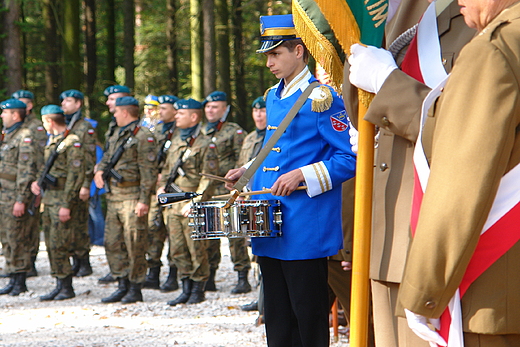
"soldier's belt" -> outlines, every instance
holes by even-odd
[[[16,181],[17,176],[15,175],[8,174],[4,173],[0,173],[0,178],[3,179],[11,181]]]
[[[63,190],[65,186],[66,180],[66,178],[57,178],[55,186],[49,185],[48,185],[47,189],[50,190]]]
[[[139,186],[140,185],[140,181],[124,181],[120,183],[116,181],[112,181],[111,184],[113,187],[124,188]]]

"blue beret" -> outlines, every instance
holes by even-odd
[[[120,97],[116,99],[115,107],[116,106],[131,106],[131,105],[135,106],[139,106],[139,104],[138,100],[133,97],[129,96],[123,96],[125,97]]]
[[[12,99],[14,98],[3,101],[4,102],[0,103],[0,108],[3,109],[26,109],[26,104],[23,102],[17,99]]]
[[[32,92],[25,90],[18,90],[11,95],[12,98],[16,99],[25,98],[29,99],[34,100],[34,95]]]
[[[62,109],[58,106],[53,104],[48,104],[50,105],[43,106],[41,109],[41,115],[43,116],[49,114],[62,114],[64,113]]]
[[[107,97],[112,94],[117,93],[126,93],[130,94],[130,90],[128,87],[120,85],[114,85],[107,87],[104,91],[104,95]]]
[[[179,98],[175,96],[171,95],[161,95],[163,96],[159,96],[158,99],[159,104],[162,104],[167,103],[174,104],[177,100],[178,102]]]
[[[227,96],[225,92],[219,91],[214,91],[207,96],[204,101],[204,104],[208,102],[217,101],[226,101],[227,103]]]
[[[71,97],[81,100],[85,99],[84,98],[84,94],[81,92],[75,89],[69,89],[71,90],[67,90],[61,93],[59,97],[61,102],[62,101],[67,97]]]
[[[255,53],[264,53],[269,51],[280,45],[284,41],[298,38],[293,21],[293,17],[292,14],[282,15],[260,16],[261,46]]]
[[[257,98],[252,102],[251,107],[254,108],[259,109],[267,107],[264,99],[262,96]]]
[[[179,99],[179,100],[175,102],[174,107],[177,109],[202,109],[202,105],[203,104],[198,101],[191,98],[187,99]]]

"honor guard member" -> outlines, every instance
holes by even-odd
[[[253,191],[271,187],[271,194],[256,195],[256,199],[280,199],[283,218],[282,235],[278,237],[252,237],[253,253],[257,256],[262,272],[264,288],[264,306],[267,341],[269,346],[329,346],[329,310],[327,276],[327,257],[334,255],[342,248],[341,203],[342,182],[353,177],[355,172],[355,155],[351,149],[347,116],[341,99],[336,92],[326,85],[316,86],[275,146],[278,150],[270,152],[253,178]],[[310,83],[316,81],[307,67],[308,51],[296,34],[291,15],[260,16],[262,32],[262,46],[256,53],[264,53],[267,59],[267,66],[281,81],[268,91],[266,96],[267,124],[266,141],[271,137],[290,109]],[[243,175],[245,168],[230,170],[226,177],[234,181]],[[306,190],[296,190],[300,184],[305,184]]]
[[[45,161],[56,151],[58,156],[48,174],[56,180],[55,185],[48,184],[42,198],[44,209],[42,215],[42,223],[51,270],[51,274],[57,281],[55,289],[39,298],[43,301],[62,300],[76,297],[72,286],[73,270],[70,261],[70,247],[75,237],[74,229],[77,225],[73,220],[78,204],[78,194],[84,182],[84,178],[86,173],[84,147],[79,136],[71,132],[67,134],[67,128],[66,119],[61,108],[56,105],[48,105],[43,107],[41,111],[43,124],[50,136],[45,151]],[[31,184],[31,191],[36,195],[43,195],[37,180]]]
[[[376,345],[395,347],[405,344],[420,347],[429,345],[425,342],[419,339],[409,328],[402,309],[396,316],[397,298],[410,245],[410,219],[414,186],[413,152],[419,131],[421,106],[430,88],[415,78],[414,67],[416,52],[408,48],[413,36],[408,33],[393,42],[396,35],[387,42],[389,47],[404,46],[394,59],[388,51],[371,47],[353,46],[353,54],[349,60],[351,64],[350,82],[347,67],[343,86],[345,105],[354,125],[357,126],[357,89],[352,84],[377,93],[364,118],[379,128],[378,143],[375,155],[373,213],[370,264],[371,294],[372,298]],[[440,51],[436,56],[440,67],[449,73],[462,48],[475,35],[475,31],[466,25],[457,2],[454,1],[436,17],[438,33],[429,36],[434,39],[431,45],[436,45]],[[387,28],[387,34],[392,25],[400,26],[399,20],[409,22],[414,19],[407,27],[414,25],[421,17],[428,5],[428,1],[406,0],[402,1],[397,13]],[[433,66],[435,58],[427,62]],[[372,90],[367,85],[378,86]],[[427,63],[421,60],[422,67]],[[376,78],[379,83],[372,83]],[[431,73],[437,69],[430,68]]]
[[[146,128],[139,127],[139,104],[135,98],[127,96],[116,99],[116,111],[114,115],[117,122],[118,130],[108,139],[109,143],[94,178],[97,188],[106,188],[107,210],[105,224],[105,250],[112,276],[118,280],[118,288],[111,296],[101,299],[105,303],[117,302],[132,303],[143,300],[141,289],[145,280],[147,267],[145,255],[147,247],[148,227],[148,214],[150,201],[157,178],[156,149],[155,140],[152,133]],[[118,160],[114,154],[119,150],[123,150],[122,154]]]
[[[38,144],[34,141],[32,132],[25,126],[24,122],[26,111],[26,104],[16,99],[8,99],[0,104],[3,127],[0,144],[0,221],[2,226],[0,230],[0,239],[6,266],[6,273],[10,276],[9,284],[0,290],[0,294],[7,294],[14,296],[27,291],[26,282],[26,276],[31,268],[30,248],[33,242],[27,242],[31,237],[31,229],[33,220],[27,212],[28,204],[31,200],[30,183],[36,179],[38,160]]]
[[[153,198],[151,202],[149,216],[149,234],[147,255],[148,269],[148,273],[143,288],[160,289],[164,292],[176,291],[179,287],[177,281],[177,269],[175,265],[171,265],[169,271],[169,275],[165,283],[160,288],[160,279],[161,257],[165,241],[168,234],[167,230],[164,224],[163,215],[157,199]],[[157,157],[159,174],[161,174],[163,166],[175,132],[175,116],[177,112],[174,106],[175,102],[179,100],[176,96],[170,95],[163,95],[158,97],[159,107],[159,117],[160,121],[153,131],[158,145],[158,153]]]
[[[33,114],[34,102],[34,95],[32,92],[25,90],[18,90],[11,95],[12,98],[17,99],[23,102],[27,105],[26,110],[26,114],[24,124],[32,133],[33,140],[37,143],[38,153],[38,170],[43,164],[44,151],[48,137],[41,120]],[[30,217],[33,222],[31,229],[32,230],[31,237],[32,246],[30,250],[32,266],[30,271],[27,273],[27,277],[37,276],[37,271],[35,265],[36,258],[38,253],[40,242],[40,214],[39,207],[33,210],[34,214]]]
[[[163,193],[174,177],[173,183],[183,191],[201,193],[203,197],[196,197],[196,201],[206,200],[214,194],[215,182],[201,177],[200,172],[218,174],[218,160],[215,148],[215,144],[210,142],[207,137],[200,135],[202,114],[202,104],[194,99],[181,99],[174,104],[177,109],[176,120],[176,125],[179,130],[172,143],[161,176],[158,193]],[[192,304],[204,301],[204,288],[209,275],[209,267],[206,240],[193,240],[191,237],[193,228],[188,227],[188,214],[190,210],[190,202],[185,202],[172,205],[164,210],[164,217],[169,233],[169,255],[170,265],[175,265],[178,269],[182,284],[182,293],[175,299],[167,303],[172,306],[183,303]]]
[[[76,214],[72,219],[75,225],[73,229],[75,234],[71,249],[73,260],[73,271],[75,276],[80,277],[91,275],[92,271],[89,258],[90,246],[90,237],[88,231],[89,205],[90,191],[91,184],[93,177],[94,167],[96,163],[96,137],[95,130],[90,122],[82,118],[81,111],[84,97],[83,93],[74,89],[63,91],[60,95],[60,100],[67,125],[77,116],[80,116],[70,131],[79,137],[84,147],[85,162],[84,164],[85,172],[84,181],[77,197],[77,205]]]
[[[203,134],[209,138],[216,146],[220,168],[219,175],[223,176],[231,169],[236,167],[236,162],[239,157],[245,135],[244,131],[238,124],[226,121],[230,108],[227,102],[227,97],[226,93],[219,91],[215,91],[207,96],[203,102],[205,115],[207,120],[207,125],[202,130]],[[250,266],[249,256],[244,241],[236,238],[231,238],[229,241],[231,259],[234,264],[234,270],[238,272],[238,277],[239,281],[237,285],[233,290],[236,293],[246,293],[252,290],[247,277]],[[206,291],[216,291],[215,280],[215,275],[221,259],[220,246],[220,239],[213,239],[208,242],[209,246],[208,250],[210,266],[210,276],[206,285]],[[222,182],[217,187],[216,194],[224,194],[228,193]]]
[[[108,140],[113,134],[117,127],[116,121],[113,115],[115,112],[115,103],[118,98],[126,96],[130,96],[130,90],[127,86],[119,85],[108,86],[104,91],[104,94],[107,98],[106,105],[109,111],[112,115],[112,117],[110,121],[104,138],[105,142],[105,146],[104,151],[106,151],[108,144]],[[106,275],[98,279],[98,283],[105,284],[117,281],[114,279],[109,271]]]

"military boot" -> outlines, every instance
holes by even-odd
[[[179,289],[179,286],[177,280],[177,270],[176,266],[170,266],[169,274],[167,279],[164,284],[160,287],[160,291],[163,292],[170,292]]]
[[[26,273],[24,272],[22,273],[15,273],[14,276],[15,282],[13,288],[9,293],[10,296],[18,296],[20,293],[27,292],[26,281]]]
[[[153,267],[149,268],[145,281],[143,285],[143,288],[156,289],[160,289],[160,282],[159,278],[160,272],[160,266],[155,266],[157,267]]]
[[[63,300],[73,298],[75,297],[75,293],[73,288],[72,285],[72,279],[73,277],[74,276],[70,275],[63,279],[58,279],[61,283],[61,288],[59,292],[54,298],[54,300]]]
[[[62,281],[60,281],[57,277],[56,280],[56,287],[49,293],[40,297],[40,301],[49,301],[54,300],[54,298],[58,295],[62,288]]]
[[[76,275],[79,270],[80,265],[78,257],[74,255],[73,257],[72,255],[72,265],[71,267],[72,273],[75,277]]]
[[[32,256],[31,259],[31,267],[29,271],[26,275],[26,278],[39,276],[35,266],[36,258],[36,256]]]
[[[116,282],[116,279],[112,276],[110,272],[108,274],[98,279],[98,283],[103,284],[108,284],[114,282]]]
[[[181,279],[182,283],[182,292],[176,299],[167,302],[168,305],[173,306],[183,303],[186,303],[189,299],[191,294],[192,286],[193,282],[188,278]]]
[[[142,302],[143,298],[141,290],[142,286],[142,283],[136,283],[130,282],[130,284],[129,289],[127,293],[121,300],[122,304],[134,303],[139,301]]]
[[[232,289],[231,293],[234,294],[242,294],[251,292],[252,288],[248,281],[248,271],[250,270],[241,270],[243,271],[238,271],[238,282],[235,288]]]
[[[89,255],[88,255],[84,258],[78,258],[78,262],[79,264],[78,269],[75,274],[76,277],[83,277],[91,275],[93,272],[90,262]]]
[[[205,284],[204,280],[200,282],[193,282],[193,283],[190,296],[187,302],[187,304],[194,304],[199,303],[204,301],[205,299],[204,290]]]
[[[206,283],[205,290],[208,291],[213,291],[211,292],[217,291],[216,284],[215,286],[215,281],[216,269],[210,269],[210,274],[208,279]]]
[[[10,279],[7,285],[1,289],[0,290],[0,295],[3,295],[8,294],[13,290],[15,283],[15,278],[14,274],[11,274],[9,275]]]
[[[109,303],[118,302],[127,294],[129,287],[129,281],[127,277],[123,277],[125,278],[119,278],[118,281],[118,288],[113,294],[108,297],[102,299],[101,301],[104,303]]]

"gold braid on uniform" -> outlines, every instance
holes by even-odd
[[[312,101],[311,108],[313,112],[323,112],[328,110],[332,106],[333,98],[332,94],[329,88],[324,85],[320,85],[318,88],[320,92],[318,97],[313,98]]]
[[[263,100],[266,101],[267,97],[267,96],[269,92],[273,87],[269,87],[271,88],[267,88],[263,96]]]

